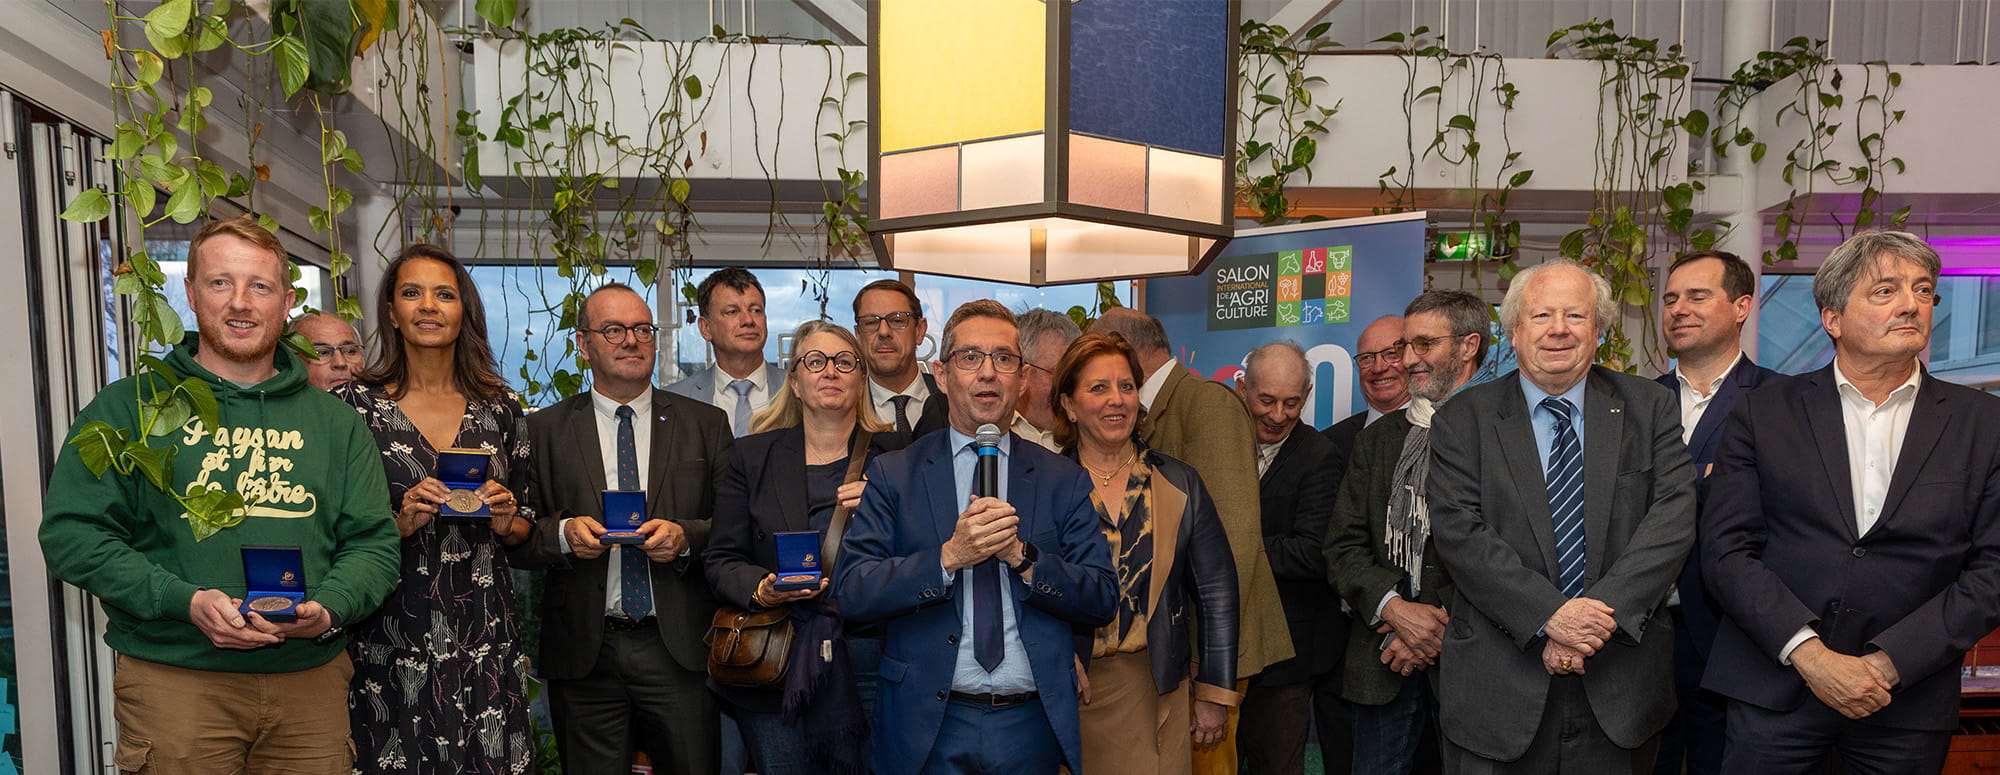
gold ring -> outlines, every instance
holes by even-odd
[[[1572,662],[1570,658],[1562,658],[1560,665],[1562,669],[1570,669],[1572,665]]]

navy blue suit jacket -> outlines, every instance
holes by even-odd
[[[867,467],[867,487],[844,540],[837,581],[844,618],[884,621],[886,630],[873,744],[873,770],[884,775],[918,772],[934,749],[948,700],[962,631],[955,597],[963,584],[944,585],[940,547],[950,538],[965,504],[957,503],[950,433],[931,433],[900,452],[885,454]],[[1076,677],[1071,642],[1074,627],[1093,628],[1110,622],[1115,612],[1115,578],[1107,545],[1089,498],[1092,486],[1080,465],[1014,436],[1007,474],[1008,500],[1018,511],[1020,537],[1038,550],[1030,584],[1009,572],[1007,604],[1012,605],[1040,699],[1070,770],[1081,771]]]
[[[1812,625],[1828,649],[1853,656],[1881,650],[1893,661],[1902,679],[1889,705],[1860,723],[1881,727],[1948,732],[1959,724],[1960,670],[1965,651],[2000,624],[2000,398],[1923,375],[1880,515],[1867,533],[1858,535],[1843,417],[1832,365],[1755,390],[1737,403],[1725,424],[1700,525],[1707,580],[1726,614],[1703,683],[1705,688],[1758,707],[1785,712],[1816,701],[1795,669],[1779,663],[1777,654],[1801,626]]]
[[[1707,477],[1721,437],[1721,429],[1738,399],[1746,392],[1767,382],[1783,378],[1782,374],[1756,364],[1746,355],[1736,365],[1718,388],[1695,428],[1688,445],[1696,478],[1697,507],[1706,502],[1708,491]],[[1705,588],[1702,576],[1700,551],[1692,551],[1677,580],[1683,619],[1704,663],[1708,657],[1719,627],[1721,612],[1713,596]],[[1679,381],[1672,372],[1658,377],[1656,381],[1670,389],[1679,398]]]

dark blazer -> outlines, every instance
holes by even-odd
[[[939,388],[936,380],[930,373],[923,373],[919,375],[925,382],[932,393],[925,403],[920,416],[912,430],[911,438],[922,437],[934,431],[948,427],[948,398]]]
[[[708,549],[704,556],[707,578],[718,600],[746,609],[753,608],[752,595],[765,575],[773,573],[777,565],[774,533],[810,530],[808,495],[803,485],[806,475],[804,427],[795,426],[746,436],[736,440],[717,496]],[[871,435],[867,458],[872,461],[881,454],[906,447],[908,436],[891,432],[878,432]],[[828,569],[827,578],[832,579],[834,569]]]
[[[713,405],[716,398],[716,386],[719,381],[726,384],[729,377],[716,366],[710,366],[664,388],[669,392]],[[764,371],[765,383],[770,396],[775,396],[775,391],[786,389],[786,371],[774,364],[766,364]]]
[[[1344,475],[1349,466],[1349,458],[1359,433],[1365,426],[1369,408],[1365,406],[1362,410],[1328,427],[1322,432],[1324,436],[1332,445],[1332,456],[1327,460],[1335,478]],[[1337,490],[1339,485],[1337,478],[1334,484]]]
[[[1335,669],[1341,664],[1347,617],[1341,610],[1339,599],[1328,594],[1324,538],[1339,487],[1339,476],[1330,469],[1334,446],[1320,433],[1302,425],[1289,434],[1259,484],[1262,527],[1266,550],[1294,646],[1295,658],[1267,668],[1257,679],[1259,685],[1279,686],[1297,684]]]
[[[1197,698],[1234,706],[1242,699],[1236,692],[1237,588],[1234,560],[1212,499],[1193,467],[1153,450],[1145,449],[1146,463],[1153,468],[1151,521],[1155,547],[1148,582],[1147,652],[1158,692],[1166,695],[1188,678],[1192,641],[1199,633],[1201,656],[1193,694]],[[1078,629],[1075,638],[1077,657],[1088,666],[1095,642],[1095,629]],[[1187,615],[1190,604],[1196,609],[1199,626]]]
[[[1881,649],[1893,661],[1902,679],[1889,705],[1862,722],[1892,728],[1944,731],[1957,728],[1962,654],[2000,623],[2000,398],[1923,375],[1881,515],[1867,534],[1858,536],[1843,419],[1832,365],[1752,392],[1739,401],[1724,427],[1702,519],[1702,549],[1709,587],[1725,612],[1703,687],[1759,707],[1785,712],[1815,701],[1795,669],[1778,663],[1777,654],[1800,627],[1811,625],[1830,649],[1851,656]]]
[[[1710,469],[1715,457],[1725,419],[1743,394],[1767,382],[1780,379],[1785,376],[1754,363],[1746,354],[1735,366],[1717,389],[1688,441],[1696,479],[1697,509],[1706,502]],[[1682,618],[1703,661],[1709,657],[1722,614],[1713,596],[1707,592],[1701,571],[1701,552],[1691,551],[1677,580],[1681,601]],[[1679,401],[1680,383],[1673,372],[1659,376],[1656,381],[1670,389]]]
[[[538,667],[545,679],[568,680],[585,678],[598,658],[604,630],[607,567],[613,552],[585,561],[561,551],[560,520],[577,515],[599,515],[606,480],[591,395],[588,390],[527,417],[528,437],[535,453],[528,493],[539,519],[529,543],[515,555],[527,568],[547,570],[547,578],[541,601],[542,625]],[[706,670],[706,648],[701,641],[716,606],[702,573],[701,556],[709,541],[711,515],[732,440],[724,412],[703,402],[657,389],[653,391],[652,433],[647,478],[648,518],[675,521],[686,531],[691,556],[668,563],[651,564],[658,631],[670,654],[685,670]]]
[[[1558,560],[1545,479],[1519,372],[1464,390],[1437,410],[1431,435],[1433,455],[1427,490],[1435,547],[1456,585],[1439,669],[1441,730],[1454,744],[1500,762],[1518,760],[1538,736],[1557,735],[1561,730],[1539,728],[1552,679],[1540,661],[1546,640],[1537,633],[1567,599],[1557,586]],[[1612,607],[1619,629],[1589,662],[1582,681],[1597,721],[1613,744],[1634,749],[1661,730],[1674,714],[1672,663],[1674,640],[1670,617],[1656,617],[1693,542],[1695,525],[1693,478],[1673,396],[1649,380],[1593,366],[1586,377],[1583,455],[1587,556],[1584,595]]]
[[[951,535],[963,505],[957,502],[949,433],[933,433],[876,460],[867,470],[868,485],[846,535],[836,580],[843,616],[852,620],[885,622],[885,653],[881,663],[872,759],[873,770],[884,775],[916,772],[934,748],[949,696],[961,631],[956,600],[963,584],[944,584],[940,547]],[[1019,437],[1013,437],[1007,474],[1009,502],[1017,508],[1019,535],[1038,550],[1030,584],[1011,574],[1008,588],[1041,702],[1070,769],[1080,771],[1081,763],[1072,637],[1075,627],[1093,628],[1112,620],[1116,585],[1107,546],[1088,496],[1092,488],[1082,467]]]
[[[1393,485],[1394,470],[1412,426],[1405,410],[1396,410],[1369,426],[1356,438],[1347,473],[1342,478],[1323,546],[1327,572],[1321,583],[1331,586],[1356,612],[1341,637],[1346,651],[1342,674],[1342,696],[1351,702],[1374,706],[1387,704],[1397,696],[1407,679],[1379,662],[1384,635],[1375,631],[1374,612],[1386,594],[1393,591],[1409,600],[1409,586],[1403,570],[1388,554],[1385,519]],[[1433,541],[1425,544],[1421,591],[1415,602],[1448,608],[1452,594],[1450,578],[1439,561]],[[1427,670],[1423,679],[1435,681],[1436,672]]]

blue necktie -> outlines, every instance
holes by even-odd
[[[982,669],[991,674],[1004,660],[1004,631],[1000,608],[1002,583],[1000,560],[989,558],[972,567],[975,659]],[[967,449],[973,451],[976,465],[977,457],[975,444],[968,444]]]
[[[1558,555],[1559,586],[1567,597],[1574,598],[1582,595],[1586,572],[1586,539],[1584,523],[1581,448],[1573,424],[1573,407],[1567,400],[1552,397],[1541,400],[1540,405],[1555,415],[1554,434],[1546,477],[1546,482]]]
[[[754,385],[750,380],[738,379],[729,383],[728,387],[737,394],[733,422],[733,435],[739,438],[748,434],[752,412],[749,395]]]
[[[650,565],[647,557],[637,546],[621,545],[616,547],[620,560],[620,610],[628,618],[636,621],[647,617],[653,608],[650,585]],[[632,407],[620,405],[615,412],[620,422],[617,433],[617,465],[619,490],[641,490],[637,459]]]

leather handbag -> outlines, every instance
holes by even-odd
[[[720,685],[751,688],[781,687],[788,670],[795,632],[788,605],[755,612],[724,603],[714,614],[703,641],[709,646],[708,673]],[[842,507],[836,509],[822,543],[823,572],[830,578],[851,510]],[[843,483],[855,481],[861,476],[872,435],[868,430],[857,430]]]

